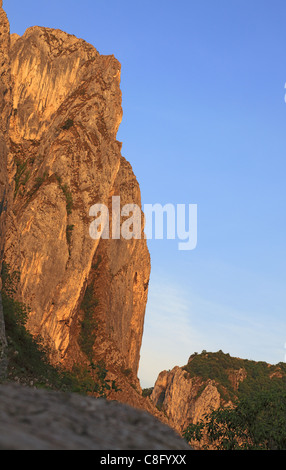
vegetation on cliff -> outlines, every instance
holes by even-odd
[[[239,397],[246,397],[252,395],[254,391],[267,390],[274,386],[282,390],[286,388],[286,363],[280,363],[276,365],[271,365],[261,361],[258,362],[250,360],[237,358],[231,356],[220,351],[214,353],[204,351],[200,354],[195,354],[190,357],[188,363],[183,369],[189,373],[191,377],[200,377],[205,381],[210,379],[215,381],[222,398],[226,401],[233,400]],[[235,372],[243,371],[242,378],[235,383],[234,378]]]
[[[286,448],[286,363],[271,365],[264,362],[259,362],[231,357],[221,351],[214,353],[203,351],[202,354],[195,354],[191,356],[187,365],[184,369],[193,377],[200,377],[204,380],[213,379],[220,393],[222,400],[221,406],[215,410],[211,410],[196,424],[191,423],[183,433],[188,442],[196,442],[201,443],[202,448],[213,448],[221,450],[280,450]]]
[[[8,379],[14,381],[18,381],[32,386],[59,389],[69,384],[64,384],[65,380],[58,370],[50,365],[47,358],[47,351],[43,346],[39,338],[34,338],[25,327],[28,318],[29,308],[24,304],[16,300],[15,296],[20,273],[15,271],[11,272],[7,264],[3,263],[1,276],[3,284],[2,293],[2,299],[6,333],[8,344]]]
[[[44,346],[40,337],[34,337],[25,327],[30,309],[24,304],[16,300],[16,294],[20,273],[16,271],[11,271],[6,263],[3,263],[1,275],[3,284],[2,291],[2,299],[6,333],[8,341],[8,380],[39,388],[58,390],[85,394],[94,393],[98,396],[105,398],[110,390],[118,390],[115,381],[109,382],[106,377],[108,371],[103,360],[97,363],[90,362],[90,366],[74,365],[72,370],[68,371],[50,364],[48,348]],[[93,332],[88,329],[95,326],[88,315],[83,324],[86,332],[82,336],[82,347],[88,355],[93,344]],[[83,302],[85,313],[90,315],[90,310],[94,305],[88,290]]]
[[[190,424],[184,432],[183,435],[188,442],[203,442],[202,449],[231,450],[286,450],[286,390],[272,388],[271,390],[265,391],[255,391],[254,393],[235,402],[233,407],[221,407],[217,410],[213,410],[210,414],[206,415],[203,420],[195,424]]]

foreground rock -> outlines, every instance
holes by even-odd
[[[144,411],[140,411],[126,405],[74,394],[63,394],[59,393],[20,387],[15,385],[0,385],[0,450],[142,450],[190,450],[189,446],[172,430]]]

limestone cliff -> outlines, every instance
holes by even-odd
[[[9,46],[10,48],[10,32],[9,23],[6,15],[2,8],[2,0],[0,2],[0,157],[0,245],[0,272],[1,270],[5,237],[7,208],[10,201],[9,181],[8,174],[9,146],[8,130],[9,124],[9,117],[11,109],[11,90],[10,67]],[[4,321],[3,317],[1,293],[0,294],[0,379],[5,377],[7,364],[6,353],[7,346]],[[1,288],[1,278],[0,280],[0,290]]]
[[[209,413],[211,409],[218,409],[221,403],[221,397],[216,385],[215,381],[209,379],[205,381],[198,377],[192,377],[182,368],[176,367],[170,371],[162,371],[159,375],[155,385],[154,389],[150,398],[153,403],[165,412],[168,419],[168,423],[181,434],[191,422],[195,424],[203,418],[205,414]]]
[[[50,352],[50,361],[70,368],[74,364],[87,364],[103,360],[110,374],[125,391],[128,387],[128,401],[141,406],[140,387],[137,377],[150,271],[150,258],[145,238],[138,240],[93,240],[88,230],[93,219],[89,215],[90,207],[97,203],[111,207],[112,196],[120,196],[122,204],[136,204],[141,207],[140,188],[131,166],[121,154],[121,143],[115,139],[122,117],[120,82],[120,63],[112,56],[102,56],[91,44],[61,31],[42,27],[30,27],[21,38],[13,33],[10,42],[8,21],[1,8],[1,68],[0,102],[1,110],[0,133],[1,159],[0,175],[1,207],[6,208],[5,190],[10,185],[11,203],[5,219],[5,231],[1,229],[1,246],[4,250],[5,265],[11,273],[17,273],[16,299],[29,307],[27,328],[36,337],[40,336]]]

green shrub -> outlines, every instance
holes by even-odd
[[[91,361],[91,368],[95,371],[96,381],[94,385],[94,391],[101,397],[106,398],[107,396],[107,392],[109,392],[113,390],[117,392],[121,390],[117,387],[115,380],[109,381],[111,380],[106,379],[106,378],[108,371],[106,368],[105,362],[102,360],[95,364]]]
[[[64,194],[66,201],[66,206],[67,214],[70,215],[72,211],[73,207],[73,201],[72,194],[67,184],[63,184],[62,186],[61,184],[61,188]]]
[[[70,190],[68,185],[66,183],[62,183],[62,178],[60,175],[56,174],[55,175],[55,176],[58,182],[60,188],[63,192],[66,200],[66,206],[67,214],[70,215],[72,211],[73,207],[73,199],[72,194]]]
[[[149,388],[143,389],[142,390],[142,396],[145,397],[151,396],[152,393],[154,389],[154,387]]]
[[[15,181],[15,185],[14,196],[16,196],[21,186],[25,186],[30,176],[30,172],[27,169],[28,162],[26,161],[22,161],[18,158],[16,158],[16,168]]]
[[[6,335],[8,339],[8,352],[9,362],[8,371],[11,376],[23,378],[24,380],[29,378],[37,381],[35,385],[51,381],[51,382],[59,384],[60,377],[57,371],[49,365],[47,357],[47,351],[42,344],[40,338],[35,338],[27,331],[25,326],[29,315],[29,308],[21,302],[15,300],[14,296],[16,292],[19,276],[19,272],[11,272],[7,264],[3,262],[2,271],[2,280],[3,284],[2,291],[2,298]]]
[[[279,367],[283,378],[269,378],[274,373],[278,366],[271,366],[264,362],[257,362],[233,357],[220,351],[214,353],[203,351],[203,354],[196,354],[191,356],[188,363],[184,368],[189,373],[191,377],[201,377],[205,382],[209,379],[214,380],[217,384],[218,389],[222,397],[225,401],[232,400],[236,397],[243,397],[251,394],[255,391],[262,390],[267,390],[272,384],[277,382],[277,386],[282,388],[286,386],[286,364],[280,364]],[[231,382],[229,378],[229,371],[243,369],[246,371],[246,377],[239,385],[238,390],[234,390]]]
[[[259,391],[236,402],[234,408],[220,408],[211,412],[196,424],[190,424],[184,431],[183,436],[188,442],[195,441],[200,442],[204,440],[203,448],[208,449],[211,445],[213,449],[222,450],[286,450],[286,390],[273,389],[270,391]]]
[[[92,374],[91,367],[75,366],[69,371],[51,365],[48,358],[50,353],[48,349],[42,345],[42,341],[40,337],[33,337],[26,328],[26,325],[30,309],[25,305],[14,298],[17,291],[17,286],[19,281],[20,273],[16,271],[12,272],[9,266],[4,262],[2,265],[2,300],[6,332],[8,340],[8,376],[10,380],[18,379],[22,383],[29,384],[32,380],[34,387],[65,391],[85,394],[96,391],[103,392],[104,388],[104,370],[100,368],[101,372],[96,384]],[[87,306],[92,306],[88,296],[85,300]],[[117,388],[113,385],[113,389]]]
[[[104,361],[99,361],[96,365],[92,362],[91,355],[95,337],[94,332],[97,324],[92,317],[92,313],[98,302],[94,297],[92,287],[87,288],[82,304],[85,315],[82,325],[81,339],[83,348],[90,360],[89,366],[74,365],[71,371],[64,370],[59,367],[52,366],[49,362],[50,351],[43,345],[40,337],[33,337],[26,328],[27,321],[30,310],[27,306],[15,299],[20,273],[16,271],[12,272],[9,266],[4,262],[2,266],[2,299],[6,333],[8,340],[8,374],[10,381],[16,379],[28,385],[32,380],[34,387],[84,394],[94,393],[98,396],[105,398],[110,391],[120,391],[115,382],[107,379],[107,370]]]

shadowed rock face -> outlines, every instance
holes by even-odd
[[[6,233],[4,259],[11,271],[21,273],[17,289],[17,298],[31,308],[27,325],[32,335],[40,335],[50,350],[52,362],[71,364],[85,361],[85,356],[78,343],[84,313],[80,307],[87,287],[91,286],[96,300],[93,315],[97,323],[96,340],[93,349],[94,360],[105,358],[107,367],[130,370],[135,377],[138,369],[150,270],[150,258],[145,240],[93,240],[88,232],[92,219],[89,215],[90,207],[98,202],[111,207],[112,196],[120,196],[122,205],[129,203],[141,206],[140,188],[130,165],[121,154],[121,143],[115,139],[122,117],[120,81],[120,63],[112,56],[101,56],[91,44],[59,30],[37,27],[29,28],[22,37],[12,34],[10,46],[9,25],[1,8],[1,46],[3,53],[2,65],[4,72],[0,90],[0,105],[6,112],[1,114],[0,143],[3,157],[0,170],[0,190],[3,198],[7,181],[11,181],[11,206],[5,221]],[[10,165],[6,163],[9,143]],[[10,95],[10,108],[6,102]]]

